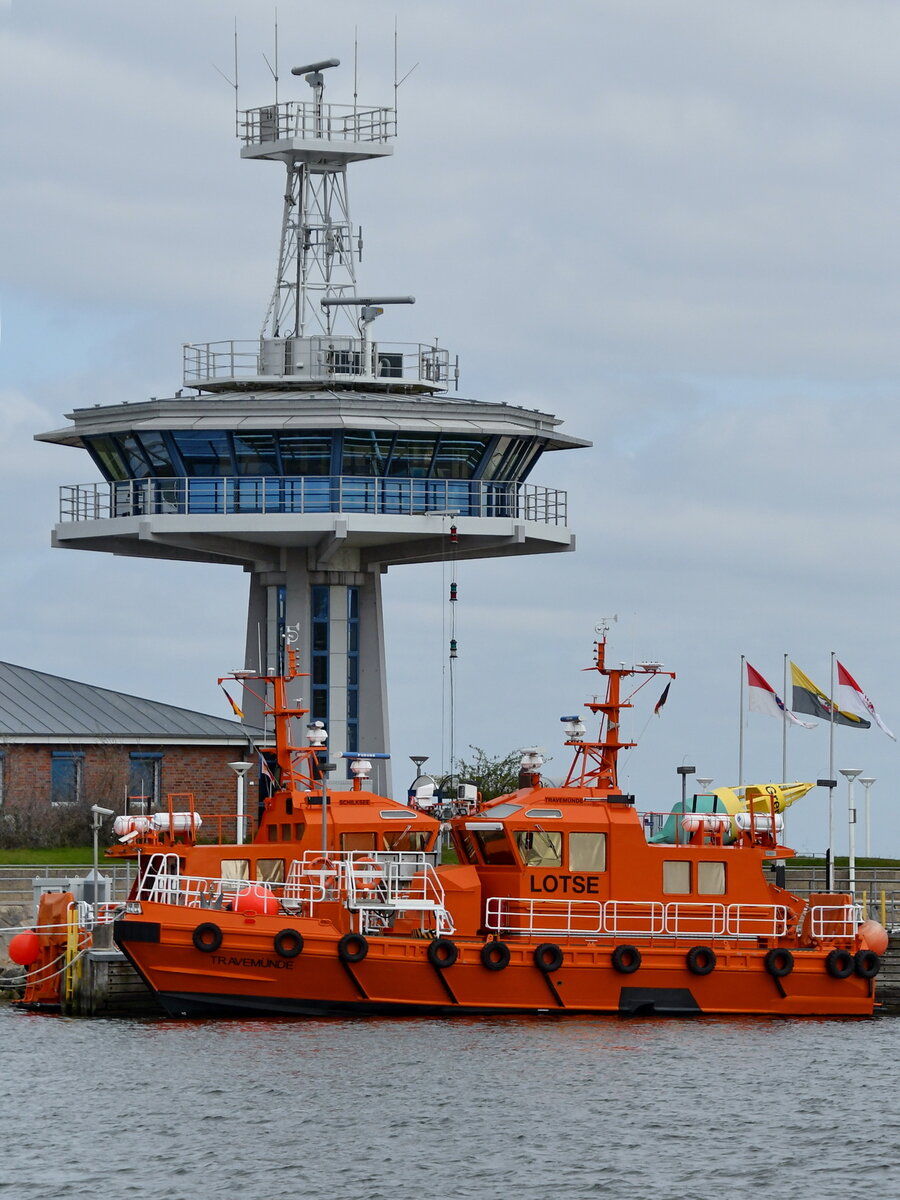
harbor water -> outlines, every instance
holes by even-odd
[[[203,1200],[207,1197],[297,1197],[306,1200],[463,1200],[609,1197],[618,1200],[713,1200],[772,1196],[784,1200],[835,1200],[900,1195],[900,1118],[896,1096],[897,1016],[870,1020],[538,1018],[426,1020],[336,1019],[270,1021],[83,1020],[32,1014],[4,1006],[0,1008],[0,1044],[3,1145],[0,1194],[22,1200]]]

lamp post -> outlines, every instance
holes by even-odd
[[[104,817],[113,816],[115,811],[95,804],[91,805],[93,842],[92,900],[93,924],[97,924],[97,917],[99,881],[99,833]]]
[[[854,804],[854,780],[862,774],[862,769],[841,769],[840,773],[848,780],[848,881],[851,897],[855,899],[855,834],[856,812]]]
[[[817,779],[817,786],[827,788],[829,796],[828,846],[826,852],[826,877],[825,888],[826,892],[834,892],[833,839],[833,792],[837,785],[837,781],[833,779]]]
[[[870,788],[877,780],[873,777],[860,776],[859,782],[865,787],[865,834],[866,856],[867,858],[871,857],[871,821]]]
[[[240,845],[244,843],[245,823],[246,774],[250,769],[252,764],[245,761],[235,761],[228,764],[231,769],[237,774],[236,823],[237,827],[236,838],[236,844]]]

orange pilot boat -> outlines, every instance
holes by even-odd
[[[886,934],[875,922],[863,922],[850,894],[795,895],[769,880],[763,866],[794,854],[780,843],[782,791],[758,788],[738,812],[719,804],[717,795],[692,798],[653,822],[617,784],[620,736],[623,680],[664,674],[656,664],[608,668],[605,638],[597,646],[594,668],[606,681],[606,697],[585,705],[600,727],[596,741],[587,740],[580,718],[563,718],[574,761],[562,787],[542,784],[538,754],[525,754],[517,790],[486,803],[459,804],[447,823],[459,863],[440,863],[441,822],[424,810],[376,795],[365,787],[371,764],[362,755],[351,758],[352,788],[329,789],[322,727],[309,726],[310,746],[295,745],[292,727],[308,710],[288,706],[286,684],[298,674],[293,650],[284,676],[260,678],[275,727],[275,785],[250,844],[205,845],[194,842],[195,820],[170,820],[167,844],[143,846],[138,880],[113,937],[169,1013],[178,1016],[307,1015],[326,1013],[468,1014],[535,1013],[870,1015]]]

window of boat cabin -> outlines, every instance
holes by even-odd
[[[663,865],[663,893],[671,895],[678,894],[691,894],[691,865],[689,861],[681,860],[664,860]]]
[[[467,831],[461,833],[454,831],[454,837],[460,862],[467,862],[474,865],[478,861],[472,837]]]
[[[400,852],[404,851],[423,852],[426,848],[428,836],[428,831],[422,830],[410,830],[406,828],[402,830],[385,830],[382,835],[384,850]]]
[[[363,831],[341,834],[341,851],[375,852],[377,835],[373,832]]]
[[[222,859],[220,865],[220,869],[221,873],[220,878],[225,879],[249,880],[250,876],[250,864],[248,859]]]
[[[698,862],[697,867],[697,890],[699,894],[706,894],[723,895],[726,891],[726,862],[709,861],[711,862]]]
[[[484,861],[491,865],[516,865],[516,860],[506,832],[502,827],[497,829],[481,828],[472,830]]]
[[[574,832],[569,834],[569,870],[583,872],[606,872],[607,838],[606,832]]]
[[[256,878],[257,882],[280,884],[284,882],[285,873],[283,859],[258,859],[256,863]]]
[[[539,829],[514,831],[515,841],[523,862],[526,866],[547,867],[558,867],[562,865],[562,834],[556,831],[548,832]]]

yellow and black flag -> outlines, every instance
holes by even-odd
[[[797,712],[805,713],[824,721],[847,726],[863,729],[870,728],[871,723],[860,716],[833,706],[828,696],[818,688],[792,661],[791,668],[793,690],[792,709]]]

